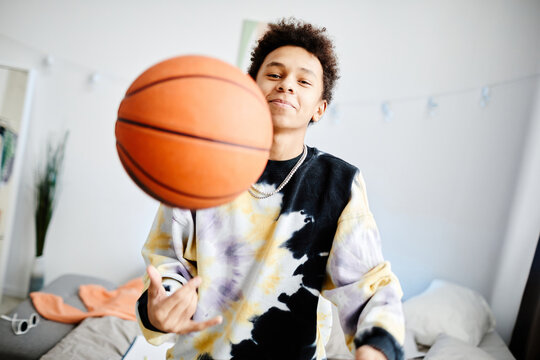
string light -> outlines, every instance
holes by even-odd
[[[50,68],[54,64],[55,60],[53,56],[51,55],[47,55],[43,58],[42,63],[45,68]]]
[[[97,72],[92,72],[94,73],[91,73],[88,79],[90,85],[93,85],[101,81],[102,80],[102,76],[101,74]]]
[[[383,102],[381,106],[381,110],[383,114],[383,117],[386,122],[391,122],[393,119],[394,114],[390,107],[390,104],[387,102]]]
[[[355,99],[347,101],[342,101],[334,102],[330,108],[329,114],[334,124],[339,124],[341,119],[342,108],[348,105],[354,106],[355,108],[370,107],[380,104],[381,111],[385,122],[391,122],[394,118],[394,112],[390,105],[402,102],[418,101],[427,98],[427,111],[430,116],[434,116],[437,112],[439,105],[435,98],[439,99],[443,97],[458,95],[468,92],[477,92],[479,88],[468,88],[444,92],[427,96],[412,96],[400,98],[389,99],[381,103],[377,101],[368,101],[360,99]],[[521,77],[489,84],[482,87],[479,104],[481,108],[486,108],[491,100],[491,93],[493,88],[511,83],[523,81],[539,77],[540,74],[537,73]],[[40,53],[44,70],[49,70],[57,63],[57,59],[52,55],[40,50],[21,41],[2,34],[0,36],[4,38]],[[108,74],[102,71],[93,71],[87,78],[88,85],[92,86],[105,80],[117,80],[123,83],[130,83],[131,80],[112,74]],[[69,64],[78,69],[87,72],[90,70],[86,66],[63,59],[59,59],[62,63]]]
[[[481,95],[480,106],[483,108],[485,108],[488,104],[490,100],[490,87],[488,86],[484,86],[481,91]]]
[[[430,117],[434,116],[438,107],[438,102],[437,104],[432,96],[431,96],[428,98],[427,107],[428,114]]]

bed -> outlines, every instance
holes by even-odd
[[[494,319],[489,308],[481,296],[469,289],[440,280],[434,280],[426,291],[404,302],[407,329],[405,340],[405,358],[430,360],[476,359],[515,360],[504,341],[494,329]],[[25,334],[17,336],[12,331],[10,321],[0,321],[0,359],[40,359],[44,360],[91,359],[121,359],[135,338],[141,334],[137,322],[109,316],[98,318],[87,318],[78,325],[58,323],[41,318],[40,323]],[[116,289],[116,284],[100,278],[71,274],[67,274],[58,278],[45,287],[43,291],[61,296],[67,304],[86,310],[78,295],[79,285],[98,284],[109,290]],[[351,354],[347,351],[341,330],[335,321],[327,348],[328,359],[352,359]],[[20,318],[28,317],[35,309],[28,298],[9,314],[17,313]]]
[[[508,347],[495,329],[495,319],[488,304],[482,296],[475,291],[464,286],[440,279],[434,279],[423,292],[405,301],[403,305],[405,315],[406,329],[404,350],[406,359],[445,360],[462,360],[466,359],[483,360],[515,360]],[[338,326],[334,323],[330,340],[327,345],[327,352],[329,359],[353,359],[346,348],[343,334]],[[337,309],[333,307],[334,322],[337,315]]]
[[[22,335],[15,335],[12,330],[10,321],[0,321],[0,359],[20,360],[46,358],[55,359],[55,354],[62,350],[64,359],[86,359],[93,358],[110,359],[121,358],[133,339],[139,332],[138,326],[135,322],[108,316],[101,318],[88,318],[78,325],[61,323],[47,320],[41,317],[38,325]],[[98,284],[109,290],[117,288],[116,284],[106,280],[94,277],[72,274],[68,274],[58,277],[41,291],[61,296],[65,303],[82,310],[87,311],[78,296],[78,290],[81,285],[88,284]],[[27,318],[31,313],[36,311],[30,300],[26,299],[7,315],[11,316],[16,312],[19,318]],[[89,348],[96,353],[95,357],[86,352]],[[68,342],[71,344],[78,341],[78,347],[67,346]]]

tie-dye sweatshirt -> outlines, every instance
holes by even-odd
[[[154,345],[173,340],[175,344],[168,352],[168,359],[280,359],[326,359],[325,344],[328,340],[332,321],[331,302],[336,305],[348,347],[352,353],[361,345],[368,344],[382,351],[389,360],[402,360],[405,328],[401,299],[403,294],[398,280],[391,270],[390,263],[383,258],[379,233],[368,203],[364,180],[358,169],[342,160],[309,146],[307,157],[289,182],[281,191],[266,199],[256,199],[246,191],[230,203],[213,208],[191,211],[160,205],[150,233],[142,251],[146,263],[154,265],[162,275],[165,289],[171,293],[198,273],[203,280],[198,290],[198,307],[192,319],[200,322],[222,314],[223,323],[205,330],[184,335],[161,333],[148,320],[146,290],[139,300],[137,310],[140,325],[147,340]],[[300,157],[284,161],[269,161],[256,186],[263,191],[272,191],[281,183]]]

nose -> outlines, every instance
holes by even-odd
[[[294,93],[294,90],[293,83],[289,76],[285,77],[283,77],[281,81],[277,84],[277,89],[280,91],[292,93]]]

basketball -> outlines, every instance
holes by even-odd
[[[254,80],[239,69],[225,62],[211,57],[188,55],[165,60],[147,69],[131,84],[119,106],[115,130],[117,152],[125,170],[131,178],[144,192],[165,204],[186,209],[199,209],[217,206],[232,201],[258,179],[266,166],[272,141],[272,121],[268,104]]]

